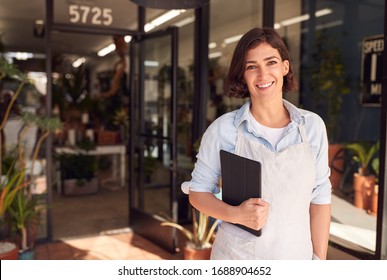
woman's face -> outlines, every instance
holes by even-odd
[[[251,98],[257,98],[267,100],[275,98],[282,98],[283,77],[289,72],[289,61],[287,60],[282,61],[279,51],[266,43],[261,43],[256,47],[247,51],[243,78],[248,88]]]

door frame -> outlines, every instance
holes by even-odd
[[[171,87],[171,109],[170,120],[171,126],[170,135],[163,140],[169,140],[170,150],[170,203],[170,208],[171,218],[176,222],[178,217],[177,184],[177,116],[176,112],[177,108],[177,79],[178,57],[178,28],[173,26],[162,30],[144,34],[140,36],[134,37],[130,43],[130,76],[129,80],[130,86],[130,129],[129,152],[129,224],[135,233],[143,236],[169,251],[175,253],[177,248],[177,233],[175,229],[170,227],[161,227],[160,223],[166,220],[158,215],[149,214],[135,207],[136,203],[136,197],[135,190],[138,185],[136,181],[135,170],[136,163],[135,150],[137,136],[141,136],[141,131],[136,131],[135,121],[137,111],[141,130],[144,123],[144,94],[145,72],[144,64],[145,58],[144,49],[141,45],[148,39],[160,38],[166,36],[170,36],[171,56],[171,77],[170,81]],[[139,162],[139,168],[140,184],[144,183],[141,156]],[[133,76],[138,72],[138,77],[137,81]],[[140,44],[139,51],[135,49],[137,44]],[[135,107],[138,103],[138,108]]]

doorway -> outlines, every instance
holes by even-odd
[[[130,226],[135,232],[140,234],[172,252],[176,250],[176,231],[168,227],[161,227],[160,223],[165,220],[177,220],[176,160],[176,126],[177,56],[178,29],[174,26],[165,30],[149,33],[131,41],[130,46],[130,79],[131,83],[130,110],[130,118],[129,173],[130,204],[129,215]]]

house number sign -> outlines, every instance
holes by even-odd
[[[96,6],[80,5],[74,4],[68,5],[69,22],[76,24],[87,24],[103,26],[110,26],[113,22],[113,18],[112,9],[108,8],[103,8]]]

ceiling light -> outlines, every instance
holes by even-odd
[[[45,54],[37,53],[19,52],[8,52],[4,53],[4,55],[7,59],[11,59],[24,60],[33,58],[36,59],[45,59]]]
[[[162,15],[151,21],[152,24],[156,26],[158,26],[168,21],[185,12],[185,10],[172,10]]]
[[[9,58],[13,58],[19,60],[26,60],[32,58],[33,58],[33,53],[23,52],[7,52],[6,55]]]
[[[319,10],[315,12],[315,16],[318,17],[324,16],[332,13],[332,9],[330,9],[326,8],[326,9]]]
[[[310,18],[309,14],[305,14],[300,16],[295,17],[285,20],[280,23],[275,23],[274,26],[275,29],[278,29],[282,26],[287,26],[304,21],[308,20]],[[243,36],[241,35],[237,35],[224,39],[223,44],[225,45],[238,41]],[[318,17],[324,16],[332,13],[332,9],[325,8],[327,9],[322,9],[315,12],[315,16]]]
[[[244,35],[240,34],[238,35],[237,35],[224,39],[223,43],[226,44],[226,45],[240,40],[240,38]]]
[[[115,44],[110,44],[110,45],[104,48],[99,51],[98,51],[97,55],[101,57],[102,57],[110,53],[111,52],[113,52],[116,48]]]
[[[85,64],[86,59],[83,57],[81,57],[79,58],[73,62],[72,66],[75,68],[76,68],[80,67],[84,62]]]
[[[174,24],[174,26],[178,27],[180,28],[193,22],[194,22],[195,18],[196,17],[192,16],[190,17],[184,18],[184,19]]]
[[[147,32],[155,28],[157,26],[152,25],[154,24],[148,23],[146,25],[145,23],[144,30],[146,32]]]
[[[163,14],[145,25],[144,28],[145,32],[147,32],[164,23],[185,12],[187,10],[172,10],[168,12]],[[113,44],[110,45],[98,51],[98,56],[102,57],[106,55],[115,50],[116,46]],[[125,36],[125,42],[128,43],[133,38],[130,36]]]
[[[309,14],[304,14],[306,15],[302,15],[300,16],[294,17],[290,19],[282,21],[281,22],[280,24],[283,26],[287,26],[298,23],[304,21],[308,20],[310,18]]]
[[[218,47],[216,46],[218,45],[214,42],[211,42],[211,44],[210,42],[208,46],[210,50],[211,49]]]
[[[282,21],[280,22],[282,23],[277,23],[273,26],[277,29],[278,29],[282,26],[287,26],[298,23],[304,21],[309,20],[310,16],[309,14],[305,14],[300,16],[295,17]],[[322,9],[315,12],[315,17],[319,17],[327,15],[332,13],[332,9],[325,8],[327,9]]]
[[[211,53],[207,56],[210,58],[216,58],[222,56],[222,52],[214,52],[212,53]]]
[[[157,61],[144,61],[144,66],[151,67],[159,67],[159,62]]]
[[[124,37],[125,42],[128,43],[131,41],[132,38],[133,37],[128,35]]]
[[[167,12],[156,18],[149,23],[147,23],[144,27],[145,32],[147,32],[155,28],[172,19],[185,12],[185,10],[172,10],[168,12]]]

